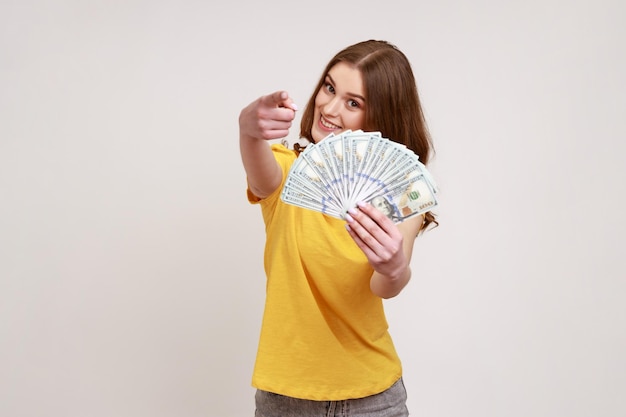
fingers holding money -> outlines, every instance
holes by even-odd
[[[403,235],[389,218],[369,203],[359,203],[358,208],[349,210],[346,218],[347,222],[346,229],[351,236],[364,253],[375,270],[386,275],[391,275],[400,268],[403,268],[406,263],[405,257],[403,251]]]

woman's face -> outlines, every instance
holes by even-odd
[[[331,133],[338,134],[346,130],[355,130],[362,129],[365,113],[365,97],[361,72],[346,63],[340,62],[330,69],[321,88],[318,92],[315,99],[314,118],[311,132],[314,142],[319,142]]]

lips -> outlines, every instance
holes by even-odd
[[[340,129],[342,127],[331,123],[326,119],[322,116],[320,116],[320,123],[323,127],[327,129],[332,130]]]

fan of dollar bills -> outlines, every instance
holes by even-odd
[[[431,175],[419,160],[419,156],[405,146],[383,137],[379,132],[347,131],[337,135],[332,134],[316,144],[309,144],[295,161],[288,174],[281,196],[282,200],[286,203],[320,212],[344,220],[346,212],[360,201],[369,202],[380,210],[396,223],[431,210],[439,204],[436,197],[437,187]]]

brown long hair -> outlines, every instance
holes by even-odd
[[[391,43],[380,40],[367,40],[349,46],[339,52],[329,61],[302,114],[300,129],[300,136],[313,142],[311,131],[314,121],[315,99],[330,69],[340,62],[349,64],[360,71],[363,79],[366,101],[363,131],[379,131],[383,136],[406,146],[418,155],[422,163],[427,164],[433,154],[434,150],[423,112],[414,75],[410,63],[404,53]],[[433,213],[427,211],[422,231],[432,224],[438,225]]]

